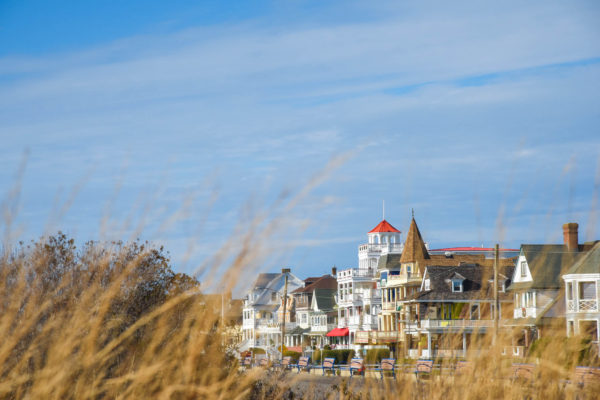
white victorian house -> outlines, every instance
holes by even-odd
[[[600,330],[600,309],[599,305],[600,299],[600,242],[597,242],[591,250],[583,257],[576,262],[573,266],[563,277],[565,284],[566,315],[567,336],[580,335],[588,336],[594,343],[598,345],[600,340],[599,334]]]
[[[281,342],[281,321],[283,313],[280,309],[283,303],[285,276],[287,274],[288,278],[288,299],[291,299],[290,292],[304,286],[304,282],[293,274],[287,273],[260,273],[256,280],[244,299],[242,331],[242,344],[239,350],[246,350],[251,347],[276,348]],[[293,312],[293,304],[288,300],[286,312],[286,329],[290,330],[296,327],[292,320]]]
[[[514,318],[510,325],[522,328],[522,333],[518,344],[527,347],[536,339],[542,336],[542,331],[549,329],[557,319],[565,319],[565,302],[561,297],[564,293],[562,276],[587,254],[594,245],[594,242],[578,243],[578,223],[568,223],[563,225],[564,244],[522,244],[512,278],[512,283],[509,289],[514,295]]]
[[[352,346],[355,342],[356,331],[367,331],[378,330],[378,317],[381,307],[381,291],[378,285],[377,268],[380,257],[389,254],[398,254],[402,252],[403,244],[400,239],[400,232],[384,219],[367,234],[367,243],[358,246],[358,268],[343,269],[337,272],[337,280],[338,328],[327,336],[339,336],[342,346]]]

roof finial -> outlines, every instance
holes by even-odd
[[[412,217],[414,220],[414,208],[411,208]]]
[[[381,219],[385,220],[385,200],[382,200],[382,210],[383,218]]]

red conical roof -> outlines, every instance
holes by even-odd
[[[387,232],[401,233],[400,231],[395,228],[384,219],[374,228],[370,231],[367,233]]]

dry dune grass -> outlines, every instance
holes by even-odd
[[[169,290],[157,293],[155,285],[168,275],[168,259],[161,250],[143,244],[91,243],[76,251],[68,238],[58,235],[29,245],[5,246],[0,265],[0,399],[111,399],[115,398],[202,399],[282,398],[445,399],[599,398],[599,386],[578,387],[567,383],[577,365],[598,363],[598,358],[580,338],[565,339],[563,325],[552,327],[525,361],[538,364],[537,377],[532,382],[512,382],[512,360],[501,354],[504,347],[513,343],[510,332],[503,331],[496,339],[489,333],[470,343],[471,349],[480,349],[469,358],[473,368],[466,374],[441,373],[419,381],[411,374],[400,374],[396,380],[334,378],[329,381],[314,380],[305,374],[284,374],[256,369],[240,373],[238,361],[227,354],[218,298],[203,296],[192,282],[171,276]],[[228,242],[204,268],[209,277],[228,259],[227,278],[217,284],[230,291],[243,276],[244,269],[258,254],[267,251],[266,245],[282,223],[282,217],[259,213],[235,236],[239,245],[234,256],[225,256]],[[297,196],[282,201],[282,215],[300,202],[312,185],[322,180],[320,175]],[[457,360],[435,360],[450,370]],[[9,232],[13,217],[9,211],[4,232]]]

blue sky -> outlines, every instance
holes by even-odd
[[[238,251],[254,215],[272,223],[262,237],[262,253],[247,261],[248,276],[259,270],[275,270],[287,264],[301,277],[329,272],[330,266],[356,266],[356,248],[381,218],[381,201],[386,201],[386,218],[401,231],[407,231],[412,207],[423,234],[432,247],[502,243],[505,247],[517,247],[522,243],[560,242],[562,222],[579,221],[582,239],[599,238],[597,203],[600,147],[600,45],[599,6],[593,1],[482,4],[478,2],[336,2],[318,1],[264,2],[170,1],[86,2],[0,1],[0,191],[7,195],[20,182],[20,196],[4,202],[12,221],[13,238],[32,238],[61,229],[81,240],[141,237],[170,248],[177,269],[188,272],[216,262],[212,257],[223,245],[225,255]],[[22,176],[18,167],[26,154]]]

